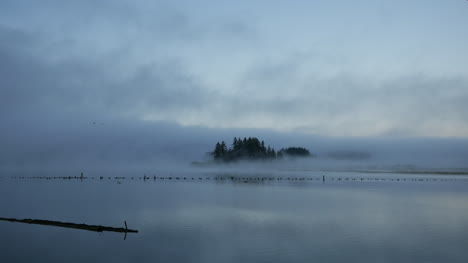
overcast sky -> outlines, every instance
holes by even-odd
[[[45,1],[1,0],[0,5],[0,107],[2,118],[40,118],[54,113],[72,118],[79,116],[173,122],[185,126],[201,126],[219,128],[258,128],[287,132],[334,136],[463,137],[468,136],[468,2],[461,0],[421,0],[251,1],[199,1],[88,0],[72,1],[50,0]]]

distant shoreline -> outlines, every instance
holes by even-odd
[[[407,170],[351,170],[345,169],[347,170],[327,169],[281,169],[278,171],[301,172],[311,171],[318,172],[347,172],[352,173],[350,172],[361,173],[376,173],[391,174],[389,173],[398,174],[419,174],[426,175],[430,174],[439,175],[468,175],[468,171],[445,171],[437,170],[433,171],[427,170],[417,170],[413,171]]]

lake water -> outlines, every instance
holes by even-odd
[[[102,233],[57,227],[0,221],[0,238],[1,262],[256,262],[468,262],[468,180],[467,176],[353,173],[326,172],[326,182],[322,181],[322,173],[310,172],[278,172],[271,174],[179,174],[163,175],[165,180],[151,176],[149,180],[128,176],[124,179],[92,178],[81,180],[0,178],[0,217],[24,219],[29,218],[120,227],[127,221],[128,227],[140,231],[126,236],[122,233],[106,232]]]

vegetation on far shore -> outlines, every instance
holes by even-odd
[[[241,160],[268,160],[281,159],[287,157],[310,157],[312,156],[308,149],[301,147],[293,147],[283,148],[277,151],[271,146],[266,146],[263,140],[261,141],[255,137],[243,138],[243,139],[235,137],[229,149],[224,141],[216,143],[214,150],[210,153],[214,160],[218,162],[229,162]]]

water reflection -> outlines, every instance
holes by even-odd
[[[0,204],[4,215],[22,217],[26,214],[41,218],[47,215],[59,218],[77,218],[84,221],[97,221],[112,225],[117,224],[115,218],[125,218],[142,232],[123,243],[121,239],[115,239],[115,233],[89,233],[56,228],[46,230],[42,227],[31,228],[0,222],[0,230],[6,237],[1,242],[6,262],[78,262],[86,261],[119,262],[296,262],[316,261],[321,262],[464,262],[468,255],[465,248],[468,243],[468,197],[466,183],[454,182],[435,183],[431,181],[398,181],[359,182],[351,179],[363,177],[370,178],[379,176],[358,174],[345,182],[330,182],[328,176],[324,185],[321,180],[286,182],[282,181],[258,180],[254,183],[214,179],[209,182],[189,181],[126,181],[122,184],[101,181],[29,182],[7,181],[0,185],[1,195]]]

